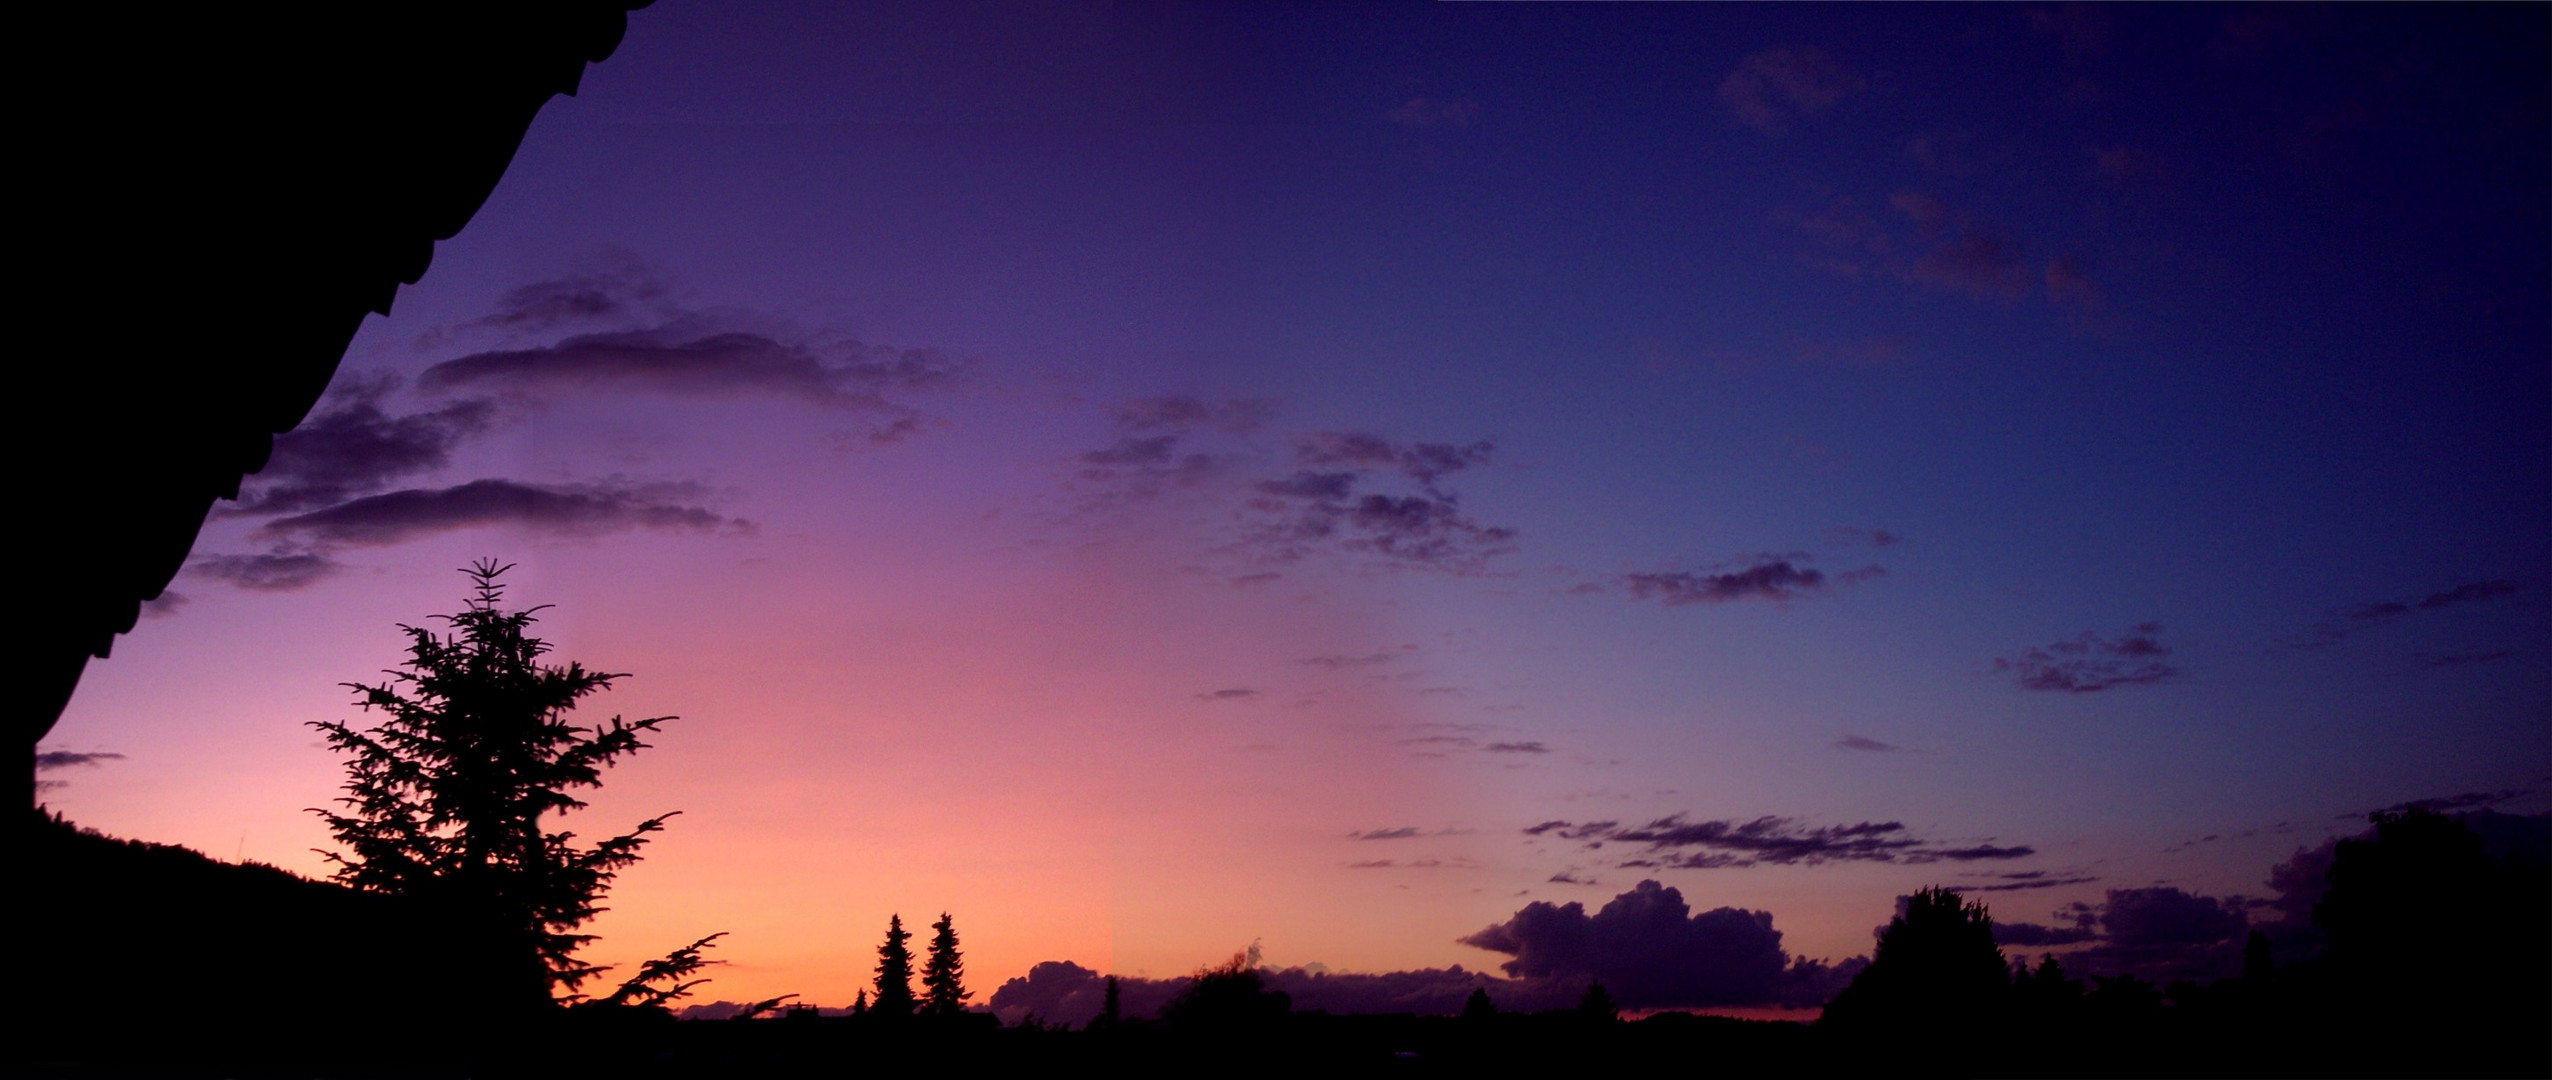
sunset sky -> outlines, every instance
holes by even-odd
[[[849,1002],[891,911],[915,925],[954,912],[979,996],[1044,959],[1165,977],[1262,941],[1269,963],[1374,972],[1511,959],[1458,941],[1538,900],[1596,907],[1652,878],[1700,909],[1768,910],[1790,955],[1842,960],[1916,887],[1981,887],[1999,917],[2053,924],[2123,888],[2263,898],[2272,866],[2411,799],[2534,814],[2552,807],[2552,17],[2544,6],[2110,7],[807,5],[666,1],[632,15],[625,45],[542,113],[491,201],[351,348],[328,399],[207,527],[175,589],[87,675],[52,736],[44,800],[85,826],[323,875],[321,806],[344,775],[309,723],[368,720],[349,689],[403,658],[399,626],[456,609],[471,560],[495,556],[560,658],[630,675],[586,713],[678,717],[568,822],[589,838],[682,810],[613,892],[593,955],[624,963],[724,930],[711,996]],[[253,355],[258,312],[210,336]]]

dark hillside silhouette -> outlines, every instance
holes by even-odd
[[[447,3],[120,6],[58,3],[25,9],[15,30],[30,101],[18,125],[19,254],[44,271],[28,278],[23,309],[46,313],[36,340],[42,405],[13,427],[9,452],[29,505],[43,508],[49,531],[45,572],[21,576],[22,599],[45,615],[11,681],[6,714],[29,750],[51,729],[90,657],[102,657],[179,571],[212,504],[266,464],[274,435],[294,428],[318,400],[364,314],[388,311],[398,285],[420,280],[438,241],[454,236],[490,195],[537,112],[552,95],[576,91],[584,65],[611,56],[626,30],[629,0],[459,0]]]
[[[42,930],[21,934],[10,1060],[175,1061],[453,1060],[468,1035],[451,1018],[476,1012],[485,987],[471,968],[465,930],[412,899],[360,892],[257,864],[225,864],[180,847],[112,839],[49,816],[35,816],[15,895],[19,919]]]

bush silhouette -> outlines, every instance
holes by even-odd
[[[2009,967],[1993,938],[1991,917],[1982,903],[1964,902],[1957,893],[1943,888],[1926,888],[1905,899],[1905,909],[1881,933],[1871,962],[1826,1008],[1817,1026],[1857,1040],[1864,1046],[1905,1052],[1933,1066],[1945,1066],[1979,1052],[1979,1034],[2002,1018],[2011,994]]]
[[[1173,1026],[1193,1032],[1223,1035],[1264,1027],[1283,1020],[1291,1012],[1290,996],[1280,991],[1269,991],[1253,962],[1256,945],[1247,952],[1237,953],[1226,962],[1199,969],[1190,985],[1162,1007],[1162,1018]]]

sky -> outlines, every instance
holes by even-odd
[[[1953,885],[2067,944],[2129,943],[2136,903],[2212,904],[2216,922],[2277,915],[2272,869],[2415,799],[2528,816],[2552,800],[2552,17],[2540,6],[811,5],[664,1],[632,15],[626,43],[541,114],[491,200],[353,344],[327,399],[206,527],[186,572],[85,679],[50,738],[42,798],[84,826],[324,875],[324,806],[345,776],[310,724],[368,721],[349,687],[401,662],[400,627],[458,608],[472,560],[495,557],[557,657],[628,675],[581,714],[677,717],[566,821],[589,837],[681,810],[613,890],[591,957],[624,965],[721,930],[712,996],[848,1003],[888,920],[955,915],[978,996],[1048,960],[1158,979],[1261,945],[1268,964],[1342,972],[1549,970],[1531,929],[1612,904],[1768,913],[1781,956],[1843,962],[1914,888]],[[243,311],[222,346],[253,354],[258,313]]]

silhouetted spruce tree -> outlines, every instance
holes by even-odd
[[[912,958],[907,943],[912,935],[901,927],[900,914],[893,914],[884,941],[878,949],[879,960],[874,981],[875,995],[871,1005],[872,1012],[883,1017],[898,1018],[911,1015],[917,1007],[912,986]]]
[[[923,1012],[933,1016],[949,1016],[964,1012],[966,999],[972,995],[962,984],[963,965],[952,917],[944,911],[941,919],[932,924],[934,935],[929,945],[924,972],[924,993]]]
[[[1588,987],[1575,1007],[1577,1014],[1583,1018],[1598,1022],[1609,1023],[1619,1020],[1620,1007],[1617,1000],[1599,980],[1590,980]]]
[[[1117,976],[1111,974],[1105,978],[1102,1010],[1089,1027],[1101,1029],[1114,1029],[1122,1023],[1120,982]]]
[[[574,843],[574,833],[544,829],[544,820],[586,806],[569,792],[599,785],[600,769],[647,746],[639,737],[673,716],[577,727],[566,716],[583,698],[606,689],[622,675],[542,662],[549,646],[527,633],[538,609],[501,611],[503,566],[489,559],[464,571],[475,586],[461,613],[441,617],[450,633],[403,625],[410,657],[380,685],[351,684],[364,708],[388,714],[379,726],[360,731],[343,722],[315,723],[332,748],[351,755],[342,813],[318,810],[345,851],[326,853],[340,882],[361,890],[412,896],[459,917],[487,947],[489,974],[503,1000],[546,1006],[602,970],[572,955],[593,936],[574,931],[592,917],[617,872],[639,860],[638,850],[671,814],[642,821],[633,830],[588,846]],[[702,941],[659,962],[673,964],[673,981],[697,967]],[[626,985],[624,997],[643,993]]]
[[[1473,1024],[1484,1023],[1494,1018],[1497,1013],[1496,1007],[1483,988],[1477,988],[1467,997],[1459,1015],[1460,1020]]]

